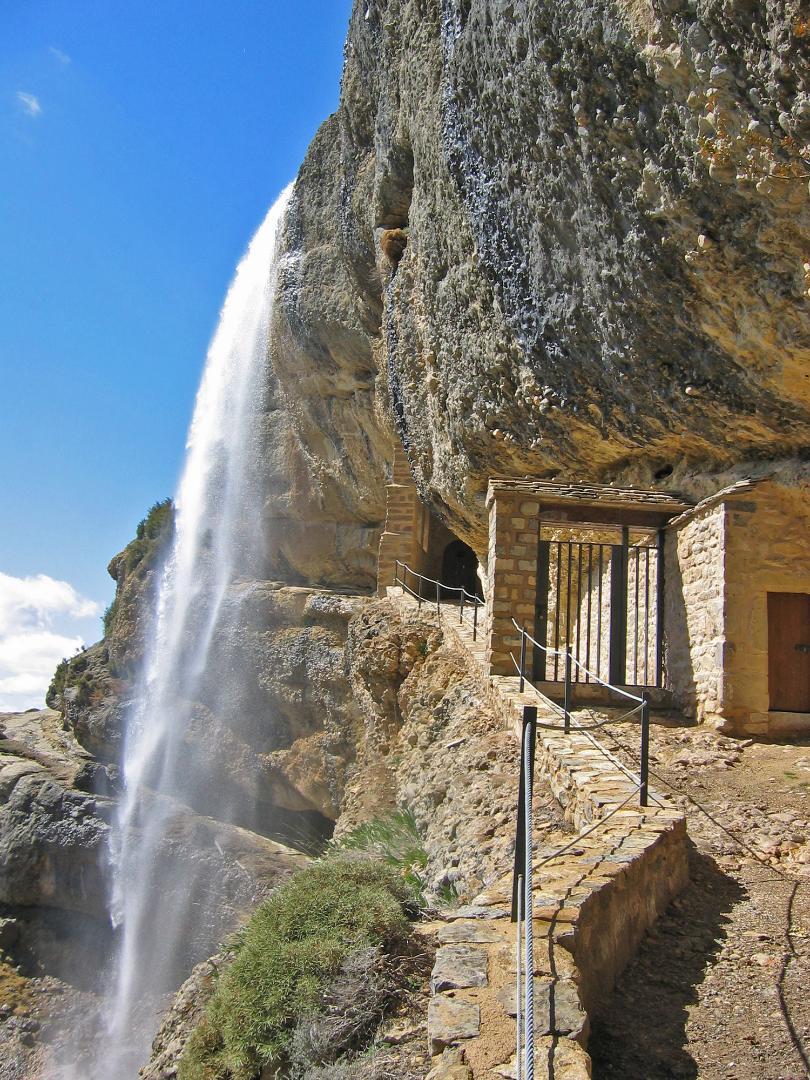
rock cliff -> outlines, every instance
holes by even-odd
[[[810,24],[799,0],[630,0],[543,2],[536,0],[358,0],[351,15],[339,111],[324,124],[302,165],[291,207],[275,329],[274,408],[282,414],[273,461],[285,464],[267,511],[290,525],[272,555],[280,573],[370,582],[372,566],[357,557],[357,540],[381,521],[381,493],[394,428],[404,444],[422,494],[457,533],[485,555],[483,491],[493,473],[658,483],[695,492],[712,472],[747,469],[753,460],[797,455],[808,442],[810,327],[808,244],[810,225]],[[315,521],[327,524],[319,542],[298,540]]]
[[[349,27],[339,109],[320,129],[299,172],[284,231],[263,432],[267,545],[261,579],[235,585],[228,602],[240,605],[240,633],[217,639],[234,714],[226,721],[200,695],[190,737],[221,757],[238,823],[224,827],[184,808],[166,857],[193,857],[192,833],[223,849],[231,916],[257,895],[256,884],[293,865],[264,834],[281,831],[308,844],[401,804],[411,809],[428,848],[427,885],[471,894],[509,847],[514,767],[499,764],[496,724],[435,625],[385,618],[366,595],[375,585],[377,545],[394,446],[401,441],[423,500],[486,561],[484,492],[493,474],[655,484],[696,497],[765,461],[795,477],[810,436],[810,18],[795,0],[356,0]],[[170,506],[157,503],[132,543],[110,565],[118,589],[103,641],[59,669],[49,699],[82,746],[53,749],[67,734],[48,716],[46,745],[19,719],[3,745],[0,900],[22,926],[26,911],[69,910],[96,926],[106,903],[101,862],[116,785],[125,710],[143,651],[151,599],[172,525]],[[30,941],[48,942],[54,933],[26,930]]]

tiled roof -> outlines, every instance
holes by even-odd
[[[676,495],[661,491],[591,484],[561,483],[543,480],[491,479],[489,486],[490,497],[501,491],[519,494],[545,505],[556,504],[599,505],[620,508],[644,508],[676,514],[690,509],[693,504]]]

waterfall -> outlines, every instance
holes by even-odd
[[[236,820],[218,769],[217,745],[204,737],[207,707],[227,712],[227,685],[239,672],[222,671],[217,643],[237,613],[229,588],[236,581],[261,576],[263,495],[262,426],[265,417],[268,337],[278,265],[277,238],[293,185],[289,186],[270,210],[239,265],[228,292],[208,353],[187,441],[185,463],[175,501],[175,534],[156,596],[156,610],[135,704],[128,715],[124,749],[125,793],[120,804],[112,851],[113,885],[111,916],[119,931],[106,1018],[105,1045],[93,1079],[133,1080],[148,1057],[161,994],[173,988],[206,953],[216,926],[221,880],[203,851],[197,868],[173,869],[172,851],[192,807],[195,822]],[[202,844],[213,842],[203,829]]]

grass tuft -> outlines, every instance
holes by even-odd
[[[424,905],[424,888],[423,873],[428,860],[413,814],[407,810],[397,810],[362,824],[330,844],[333,853],[355,852],[377,858],[398,871],[420,904]]]
[[[179,1080],[255,1080],[264,1069],[288,1063],[296,1027],[324,1012],[329,992],[343,970],[351,969],[351,958],[363,953],[400,955],[406,952],[411,928],[405,911],[414,901],[412,889],[396,869],[382,862],[343,855],[333,855],[299,872],[259,907],[237,940],[235,960],[221,976],[203,1020],[190,1038],[179,1065]],[[347,1038],[356,1038],[364,1024],[349,1025]]]

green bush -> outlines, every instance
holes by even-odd
[[[63,658],[56,667],[54,674],[48,688],[45,698],[46,705],[51,709],[55,709],[59,708],[69,672],[69,659]]]
[[[316,1016],[328,990],[351,956],[364,950],[403,953],[410,935],[406,910],[413,902],[412,890],[396,869],[381,862],[344,856],[329,857],[298,873],[259,907],[240,936],[232,965],[220,978],[204,1018],[189,1040],[179,1066],[179,1080],[255,1080],[265,1066],[288,1061],[294,1031],[302,1019]]]
[[[114,626],[117,608],[116,599],[118,598],[114,598],[105,610],[102,617],[103,628],[105,637],[110,635]]]
[[[136,569],[141,577],[153,566],[173,535],[174,523],[174,507],[171,499],[165,499],[154,504],[136,528],[136,538],[124,549],[123,566],[124,575],[128,575]]]
[[[358,852],[378,858],[399,871],[406,883],[412,890],[420,903],[424,903],[423,891],[424,885],[422,873],[426,867],[428,859],[413,814],[406,809],[388,813],[363,824],[330,844],[333,853],[348,852]]]
[[[169,530],[173,527],[173,519],[174,511],[172,499],[168,498],[154,503],[147,513],[146,517],[140,521],[136,529],[136,539],[140,540],[144,539],[151,540],[159,539]]]

